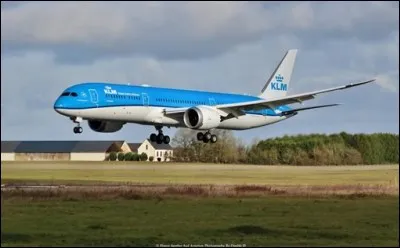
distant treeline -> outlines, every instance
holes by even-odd
[[[349,134],[344,132],[330,135],[318,134],[287,136],[261,141],[248,147],[241,145],[233,136],[229,131],[219,131],[219,141],[215,144],[206,144],[197,141],[190,135],[179,134],[176,139],[178,147],[174,153],[174,160],[178,162],[181,161],[227,163],[241,163],[271,165],[346,165],[369,164],[388,164],[399,163],[399,134],[380,133],[370,134]]]
[[[281,164],[304,165],[339,165],[368,164],[378,164],[399,163],[399,135],[381,133],[373,134],[350,134],[343,132],[342,133],[329,135],[318,134],[291,136],[286,136],[279,138],[271,139],[260,142],[249,150],[247,159],[249,163],[258,164]]]

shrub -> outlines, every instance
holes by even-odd
[[[124,160],[127,161],[132,161],[132,157],[133,153],[131,152],[129,152],[125,154]]]
[[[131,161],[139,161],[139,155],[136,153],[132,153]]]
[[[143,152],[142,154],[141,152],[140,159],[142,161],[147,161],[148,155],[147,154]]]
[[[109,155],[109,160],[112,161],[116,161],[117,157],[117,153],[115,152],[111,152]]]
[[[120,161],[124,161],[124,156],[125,158],[124,152],[123,154],[122,152],[118,154],[118,160]]]
[[[151,155],[149,158],[149,162],[150,160],[152,162],[154,159],[153,155],[152,157]]]

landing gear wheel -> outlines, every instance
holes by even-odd
[[[165,144],[169,144],[170,142],[170,137],[168,136],[164,136],[164,140],[163,140]]]
[[[150,141],[152,142],[156,142],[157,138],[157,135],[154,133],[153,132],[150,136]]]
[[[162,144],[164,139],[164,135],[160,133],[160,134],[157,135],[157,141],[156,139],[157,143],[158,144]]]
[[[211,138],[211,143],[216,143],[217,141],[217,136],[216,135],[212,135]]]
[[[197,135],[197,140],[199,141],[203,140],[204,136],[205,135],[201,132],[198,132]]]
[[[74,127],[73,131],[75,134],[80,133],[84,132],[83,131],[82,127]]]
[[[211,133],[207,132],[206,132],[204,135],[204,140],[207,140],[208,143],[209,139],[210,141],[212,136]]]
[[[208,132],[206,132],[203,136],[203,141],[204,143],[208,143],[209,142],[211,138],[211,134]]]

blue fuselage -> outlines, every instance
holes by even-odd
[[[253,96],[236,94],[212,92],[192,90],[176,89],[155,87],[117,84],[99,83],[82,83],[67,88],[55,102],[54,108],[59,110],[64,109],[82,109],[118,107],[137,106],[153,107],[174,108],[191,107],[201,105],[210,106],[224,104],[245,102],[249,101],[260,100],[261,98]],[[246,111],[246,114],[272,116],[278,116],[272,109],[266,108],[258,110]],[[282,111],[291,110],[288,106],[280,106],[275,109]]]

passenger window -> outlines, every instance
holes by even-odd
[[[60,95],[62,96],[69,96],[70,94],[70,92],[65,92]]]
[[[78,94],[74,92],[73,93],[72,91],[71,96],[76,97],[78,96]]]

